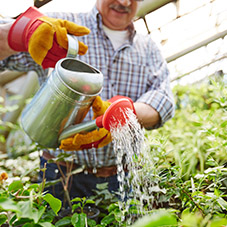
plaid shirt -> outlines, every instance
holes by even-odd
[[[102,28],[102,18],[95,6],[91,12],[75,14],[71,13],[49,13],[47,16],[65,19],[87,27],[91,30],[91,34],[77,38],[89,46],[88,51],[84,56],[78,56],[79,59],[93,66],[101,71],[104,76],[104,83],[102,92],[100,95],[104,101],[116,95],[120,95],[129,97],[134,101],[145,103],[151,106],[159,112],[161,119],[160,123],[152,128],[157,128],[161,126],[174,115],[174,103],[172,93],[170,89],[169,72],[167,68],[167,64],[156,45],[151,39],[149,35],[145,36],[136,33],[133,25],[129,26],[130,37],[128,41],[115,51],[110,40],[105,34]],[[116,161],[112,143],[102,148],[77,151],[73,152],[75,155],[75,163],[90,167],[97,167],[115,165]],[[0,62],[0,69],[8,68],[13,70],[26,71],[35,70],[38,74],[41,82],[46,79],[46,75],[39,65],[38,67],[27,53],[22,53],[12,56]],[[86,122],[92,118],[92,112],[89,112],[85,119]],[[56,155],[63,150],[49,150]]]

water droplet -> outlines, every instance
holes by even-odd
[[[126,118],[126,124],[122,126],[119,124],[116,128],[116,124],[110,129],[113,140],[114,147],[114,151],[116,155],[117,169],[117,178],[119,182],[119,189],[121,197],[119,204],[119,208],[122,210],[128,210],[130,205],[125,202],[125,198],[130,196],[131,199],[140,199],[141,204],[138,208],[138,212],[142,215],[144,212],[143,202],[144,200],[143,194],[149,193],[147,189],[141,188],[143,186],[149,188],[146,183],[141,178],[139,171],[141,165],[150,165],[149,160],[148,150],[146,147],[144,131],[141,127],[136,117],[133,112],[130,110],[125,112]],[[125,174],[124,167],[126,166],[129,171],[128,174]],[[130,224],[130,217],[129,222]]]

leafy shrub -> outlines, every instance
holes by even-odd
[[[211,81],[211,83],[199,85],[181,86],[175,86],[174,92],[177,105],[175,117],[158,130],[150,131],[145,131],[147,151],[146,162],[137,170],[138,178],[137,185],[131,185],[141,190],[137,197],[128,200],[126,206],[119,206],[115,195],[108,192],[105,184],[98,185],[94,196],[87,200],[83,198],[75,198],[74,202],[79,201],[83,211],[85,203],[90,202],[101,210],[98,221],[89,221],[86,214],[73,214],[69,217],[60,218],[61,205],[58,200],[49,194],[43,193],[43,184],[33,184],[28,180],[23,182],[22,178],[8,183],[0,179],[0,224],[8,224],[12,226],[71,226],[130,226],[134,227],[141,226],[166,226],[166,220],[168,226],[197,227],[221,227],[227,225],[227,138],[226,130],[227,126],[227,93],[226,84]],[[3,164],[8,161],[3,159],[0,162],[12,178],[10,167]],[[26,153],[25,160],[29,161],[30,156]],[[31,176],[29,171],[22,176]],[[19,160],[18,156],[17,159],[11,159],[15,162]],[[79,205],[74,205],[74,210]],[[139,158],[134,160],[140,162]]]

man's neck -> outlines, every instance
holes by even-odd
[[[115,50],[117,49],[127,41],[129,40],[129,31],[127,30],[113,30],[103,25],[103,29],[105,33],[111,41],[113,46]]]

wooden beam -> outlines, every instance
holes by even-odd
[[[218,33],[213,35],[214,36],[209,37],[206,39],[196,43],[193,45],[181,50],[181,51],[171,54],[173,55],[165,56],[165,58],[168,63],[177,59],[178,58],[183,56],[195,50],[200,48],[201,47],[205,46],[214,41],[220,38],[225,38],[223,37],[227,36],[227,30]]]
[[[11,71],[7,70],[0,73],[0,86],[3,86],[12,81],[16,79],[25,74],[25,72]]]
[[[38,8],[39,8],[44,5],[53,0],[34,0],[34,6]]]

